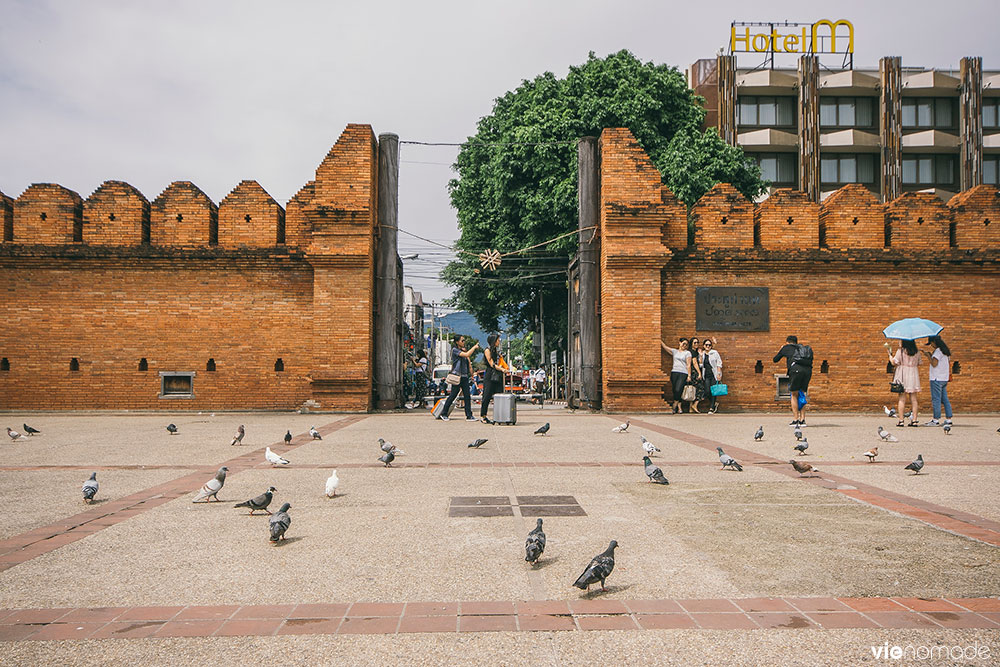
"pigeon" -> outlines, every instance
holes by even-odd
[[[241,445],[245,434],[245,430],[244,425],[240,425],[237,430],[237,431],[232,440],[231,446]]]
[[[617,542],[612,540],[605,551],[592,559],[590,563],[573,585],[584,590],[588,590],[590,585],[599,581],[603,590],[605,589],[604,584],[605,580],[612,572],[614,568],[614,551],[617,546]]]
[[[924,465],[924,462],[922,458],[922,455],[918,455],[917,458],[905,467],[904,470],[913,470],[915,474],[919,474]]]
[[[40,431],[30,426],[23,422],[23,429],[28,436],[31,436],[35,434],[40,434]]]
[[[386,467],[391,467],[391,464],[395,457],[393,451],[388,451],[381,457],[378,460],[384,463]]]
[[[950,435],[952,425],[946,422],[943,426],[943,430],[946,435]]]
[[[891,409],[887,406],[883,406],[884,414],[885,412],[886,416],[891,418],[896,416],[897,412],[895,408],[891,408]]]
[[[331,473],[330,477],[326,480],[325,491],[327,497],[331,498],[336,496],[336,490],[339,485],[339,479],[337,475],[336,468]]]
[[[290,444],[292,439],[292,435],[289,430],[287,430],[285,435],[284,436],[284,441],[286,445]]]
[[[721,447],[717,447],[717,451],[719,455],[719,459],[722,464],[724,469],[727,467],[742,472],[743,468],[737,461],[730,456],[724,453]]]
[[[763,439],[764,435],[764,432],[762,424],[755,433],[754,435],[754,439],[755,441],[759,441]]]
[[[284,535],[290,525],[291,521],[288,511],[291,507],[290,503],[285,502],[281,507],[278,512],[273,515],[269,520],[270,542],[275,543],[285,539]]]
[[[384,452],[394,451],[396,446],[389,442],[388,442],[381,438],[379,438],[378,441],[380,449]]]
[[[794,449],[799,452],[800,456],[805,454],[807,449],[809,445],[807,439],[803,439],[803,440],[794,446]]]
[[[808,463],[800,462],[793,459],[788,461],[798,473],[802,475],[808,472],[817,473],[820,471]]]
[[[229,467],[223,466],[217,472],[214,478],[205,483],[197,495],[192,502],[201,502],[199,501],[210,502],[212,497],[218,502],[217,494],[221,489],[225,483],[226,475]]]
[[[525,545],[526,556],[524,560],[534,566],[545,549],[546,537],[542,529],[543,519],[537,518],[536,527],[528,534]]]
[[[665,477],[661,469],[653,464],[648,456],[643,458],[646,474],[652,482],[668,486],[669,482]]]
[[[9,437],[10,437],[12,441],[16,441],[24,436],[18,432],[13,430],[9,427],[7,427],[7,433]]]
[[[644,436],[640,436],[642,444],[644,450],[648,456],[652,456],[653,452],[660,452],[661,450],[647,440]]]
[[[178,433],[178,429],[176,425],[172,423],[171,423],[166,426],[166,430],[171,434],[169,435],[174,435]]]
[[[93,472],[88,480],[84,482],[82,487],[83,499],[84,503],[92,503],[99,488],[99,484],[96,478],[97,473]]]
[[[889,442],[898,442],[898,438],[892,435],[881,426],[878,426],[878,435],[882,441]]]
[[[617,426],[612,429],[612,432],[619,433],[623,433],[627,431],[630,425],[630,421],[626,421],[626,422]]]
[[[256,510],[266,511],[268,515],[272,513],[266,509],[273,499],[273,495],[276,491],[275,487],[271,486],[263,493],[244,502],[233,505],[237,508],[242,507],[248,507],[252,516]]]
[[[797,423],[792,433],[797,441],[803,441],[803,434],[799,425]]]
[[[546,435],[550,428],[550,425],[547,421],[543,426],[539,427],[533,434],[539,434]]]
[[[479,448],[489,440],[487,439],[483,438],[479,438],[474,441],[468,444],[467,447],[472,448]]]
[[[309,432],[311,436],[314,440],[322,440],[322,437],[320,433],[316,430],[314,426],[310,426]]]
[[[878,454],[878,447],[873,447],[862,455],[868,458],[870,463],[874,461]]]
[[[265,457],[266,461],[272,464],[272,467],[289,465],[289,461],[274,453],[270,448],[271,447],[266,447],[265,453]]]

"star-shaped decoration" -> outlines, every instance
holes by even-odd
[[[499,251],[492,249],[488,249],[478,255],[481,266],[485,269],[495,270],[500,265],[502,260]]]

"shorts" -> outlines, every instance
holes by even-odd
[[[812,369],[807,367],[794,366],[788,371],[789,383],[789,392],[807,392],[812,373]]]

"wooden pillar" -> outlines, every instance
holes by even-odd
[[[378,203],[378,238],[376,256],[375,332],[374,378],[375,404],[378,409],[393,409],[402,406],[402,300],[399,295],[402,280],[397,249],[398,201],[398,135],[394,134],[379,134],[377,191]]]
[[[966,57],[961,59],[960,68],[961,85],[960,92],[959,128],[960,140],[960,187],[963,192],[982,183],[983,144],[982,107],[982,57]]]
[[[798,106],[799,170],[800,190],[806,193],[811,201],[818,202],[820,193],[820,140],[819,117],[819,86],[818,55],[805,55],[800,57],[798,67],[799,101]]]
[[[736,55],[719,55],[717,59],[718,113],[718,130],[721,138],[728,144],[736,146],[737,142],[737,128],[736,105],[737,92],[736,87]]]
[[[882,202],[891,201],[902,194],[902,127],[901,116],[902,112],[901,101],[902,81],[900,56],[880,58],[880,81],[881,85],[880,106],[881,184],[881,198]]]
[[[601,362],[600,327],[597,307],[600,294],[599,279],[600,240],[597,227],[600,223],[600,183],[598,142],[596,137],[582,137],[578,143],[578,155],[579,245],[580,286],[579,292],[581,375],[581,399],[590,409],[597,410],[601,409]]]

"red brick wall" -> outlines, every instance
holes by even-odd
[[[777,403],[775,373],[785,373],[785,365],[770,362],[789,333],[814,348],[815,362],[809,400],[814,408],[876,410],[892,401],[881,330],[893,320],[914,316],[928,317],[946,326],[943,334],[961,368],[948,390],[958,412],[1000,409],[1000,396],[986,389],[1000,382],[1000,360],[992,349],[1000,317],[992,304],[1000,290],[1000,242],[993,221],[1000,219],[998,189],[982,186],[956,196],[948,207],[932,196],[908,194],[883,207],[862,187],[846,186],[817,207],[799,192],[781,191],[755,209],[761,243],[754,247],[746,226],[753,205],[734,194],[729,185],[716,186],[691,209],[696,229],[695,245],[675,254],[654,247],[652,226],[674,224],[649,203],[661,196],[662,186],[632,136],[623,130],[606,130],[602,138],[602,345],[605,403],[609,410],[669,409],[669,403],[650,399],[663,390],[666,381],[649,370],[647,360],[658,356],[660,339],[673,346],[679,336],[716,336],[730,395],[721,400],[726,409],[787,409],[787,399]],[[766,332],[696,331],[696,286],[768,287],[770,327]],[[930,412],[929,384],[924,366],[920,406],[924,417]],[[648,258],[646,263],[608,260],[631,255]],[[949,227],[955,222],[958,247],[949,247]],[[825,227],[826,247],[819,247],[820,223]],[[669,373],[670,357],[662,354],[662,370]],[[892,247],[884,247],[887,227],[892,237]]]
[[[171,184],[152,204],[129,184],[108,180],[84,204],[73,192],[56,185],[33,185],[14,203],[14,241],[0,245],[0,283],[6,287],[0,306],[0,356],[9,359],[10,370],[0,372],[0,407],[7,409],[293,409],[305,403],[323,410],[367,410],[371,403],[371,379],[377,143],[369,125],[350,125],[309,182],[295,198],[291,242],[282,247],[276,244],[284,211],[255,181],[244,181],[224,199],[220,210],[196,185],[183,181]],[[160,398],[160,372],[195,372],[192,398]],[[142,245],[143,220],[149,220],[152,245]],[[73,243],[74,226],[82,226],[83,243]],[[209,244],[217,229],[219,244]],[[285,370],[274,370],[279,357]],[[80,369],[69,370],[74,357]],[[210,358],[216,370],[206,370]]]

